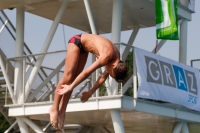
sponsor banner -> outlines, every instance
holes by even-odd
[[[177,40],[179,39],[178,32],[178,4],[177,0],[157,0],[155,1],[156,17],[156,29],[157,39],[162,39]]]
[[[199,70],[172,60],[152,53],[142,50],[138,48],[134,48],[137,69],[138,81],[138,97],[143,98],[159,100],[177,104],[190,108],[195,110],[200,111],[200,85]]]

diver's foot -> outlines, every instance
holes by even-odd
[[[64,128],[63,127],[65,119],[65,112],[61,112],[60,110],[59,115],[59,128],[60,130]]]
[[[53,128],[58,129],[58,112],[59,111],[55,110],[51,107],[49,110],[50,118],[50,122]]]

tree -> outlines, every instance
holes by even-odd
[[[1,113],[0,114],[0,132],[2,133],[7,130],[10,126],[10,125]]]
[[[125,61],[129,68],[129,74],[130,72],[129,77],[128,80],[131,76],[132,74],[133,76],[133,56],[134,52],[133,54],[133,48],[132,51],[130,51],[127,57],[126,61]],[[132,98],[133,94],[133,84],[132,84],[125,93],[124,95],[129,96],[131,96]]]

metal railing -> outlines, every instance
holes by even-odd
[[[14,64],[16,60],[22,60],[24,65],[23,69],[24,73],[23,78],[24,76],[23,99],[25,94],[25,92],[24,88],[25,88],[26,81],[27,82],[32,69],[35,65],[35,61],[29,60],[35,58],[37,59],[40,56],[45,56],[44,60],[41,66],[40,70],[42,69],[47,75],[42,75],[42,71],[37,72],[38,78],[40,74],[40,76],[44,79],[39,81],[36,79],[33,86],[31,88],[31,95],[30,93],[28,99],[24,99],[23,103],[40,102],[48,101],[52,101],[53,97],[54,91],[59,80],[63,74],[64,72],[62,69],[64,65],[64,62],[66,54],[66,50],[62,50],[64,51],[46,52],[48,53],[33,54],[21,56],[19,57],[9,58],[8,57],[6,62],[9,63]],[[132,88],[134,87],[133,80],[137,81],[136,78],[136,73],[132,77],[134,70],[131,70],[131,74],[128,80],[123,84],[118,84],[118,88],[114,88],[117,89],[118,93],[117,95],[123,95],[134,96],[133,92],[137,92]],[[81,94],[81,92],[90,90],[92,85],[91,81],[94,80],[90,77],[83,82],[74,89],[74,92],[71,97],[72,99],[79,98]],[[94,97],[99,97],[108,96],[108,87],[105,83],[97,91],[99,92],[94,95],[92,96]],[[129,58],[132,58],[131,59],[128,63],[129,66],[134,66],[134,61],[133,52],[132,52],[134,47],[130,46],[130,53]],[[121,45],[122,44],[117,44],[115,45],[120,45],[121,51],[123,51],[123,45],[127,45],[125,44]],[[99,74],[103,72],[100,70],[98,70]],[[127,90],[128,91],[130,92],[126,94]],[[131,69],[135,69],[135,66],[134,68]]]
[[[61,69],[64,65],[65,56],[66,52],[66,50],[62,50],[64,51],[59,51],[46,53],[36,54],[26,55],[18,57],[11,58],[7,58],[6,64],[7,63],[15,64],[15,61],[18,60],[22,60],[23,64],[23,75],[24,79],[23,80],[24,84],[23,91],[23,96],[25,92],[25,85],[27,82],[31,72],[35,64],[35,61],[29,59],[32,58],[37,58],[40,56],[44,55],[45,57],[44,62],[41,66],[37,74],[37,76],[34,83],[31,87],[31,93],[28,98],[29,99],[24,99],[23,103],[28,102],[36,102],[40,101],[51,100],[52,102],[52,95],[55,89],[55,83],[58,82],[59,77],[60,79],[59,75],[63,74],[63,72]],[[55,60],[53,60],[52,54],[56,55],[55,58]]]
[[[191,66],[200,70],[200,59],[194,59],[190,61],[190,64]]]

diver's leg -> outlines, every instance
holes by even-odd
[[[62,129],[63,127],[65,116],[65,114],[68,102],[71,96],[71,93],[73,92],[64,94],[60,103],[59,116],[60,120],[59,121],[59,128]],[[85,65],[87,60],[88,54],[88,52],[83,52],[85,53],[81,53],[79,59],[75,75],[72,81],[81,73],[84,68]]]
[[[71,43],[69,43],[65,61],[65,66],[64,73],[62,77],[58,83],[56,89],[60,89],[62,88],[61,85],[66,84],[70,84],[74,78],[74,77],[76,73],[76,69],[77,67],[80,54],[80,50],[75,44]],[[62,96],[55,93],[54,97],[54,101],[53,105],[50,109],[49,111],[50,115],[50,121],[52,125],[54,128],[58,128],[58,119],[59,107],[60,101],[62,97]],[[66,95],[72,95],[70,94],[72,93],[68,94]]]

